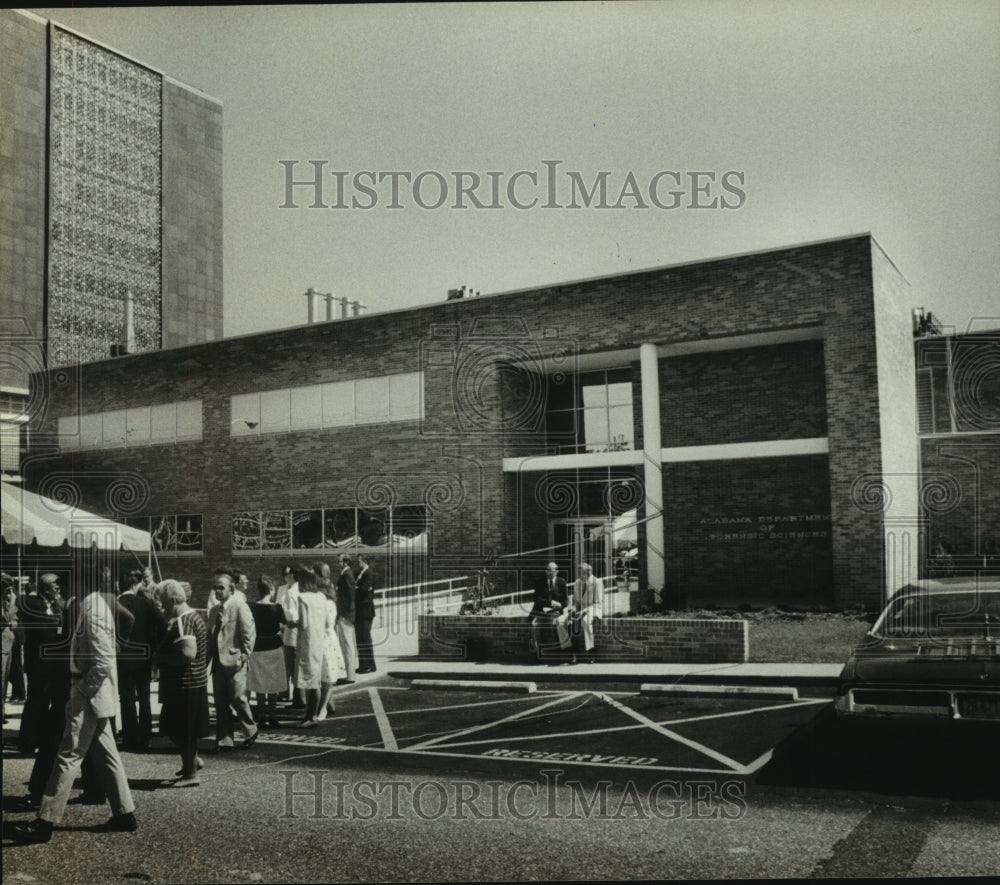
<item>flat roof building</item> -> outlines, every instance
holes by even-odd
[[[232,561],[249,573],[278,572],[285,560],[331,558],[341,551],[370,553],[384,586],[462,574],[486,565],[499,588],[519,589],[552,558],[570,573],[582,558],[607,575],[618,559],[635,558],[641,586],[661,591],[668,602],[878,606],[885,591],[917,576],[920,551],[919,462],[911,307],[907,283],[872,237],[864,235],[482,297],[444,299],[440,303],[153,351],[42,372],[34,378],[48,405],[36,426],[37,449],[24,466],[28,485],[46,495],[59,483],[71,484],[84,506],[152,529],[162,572],[191,581],[202,599],[213,568]]]

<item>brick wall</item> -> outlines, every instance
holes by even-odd
[[[603,661],[693,663],[741,663],[748,660],[748,622],[741,620],[626,618],[608,618],[597,621],[593,657]],[[420,615],[419,620],[419,653],[423,656],[459,658],[464,655],[463,643],[470,639],[487,643],[482,649],[490,661],[524,660],[529,657],[530,627],[525,617]]]
[[[660,360],[659,375],[662,443],[664,447],[746,442],[763,440],[820,437],[827,433],[822,341],[806,341],[765,347],[708,353]]]
[[[664,465],[664,480],[666,568],[669,603],[688,605],[706,602],[735,605],[743,603],[778,603],[821,606],[833,603],[828,466],[826,455],[732,461],[696,462]]]
[[[397,489],[399,503],[418,503],[434,478],[459,481],[462,494],[435,514],[431,575],[461,574],[512,550],[519,501],[509,498],[514,485],[502,473],[502,458],[531,444],[531,430],[516,435],[495,410],[504,395],[491,364],[514,353],[532,360],[560,355],[571,372],[574,355],[623,350],[635,355],[640,342],[674,343],[808,326],[823,327],[822,366],[831,492],[833,587],[838,601],[881,600],[884,513],[857,509],[850,500],[855,478],[881,469],[879,401],[872,290],[872,244],[868,235],[799,247],[352,318],[93,363],[79,368],[79,401],[50,372],[50,406],[43,428],[52,431],[59,415],[198,398],[205,402],[203,442],[37,458],[29,468],[29,488],[51,471],[70,471],[78,479],[130,471],[140,476],[148,489],[142,513],[204,513],[206,553],[191,570],[205,580],[217,562],[230,560],[230,515],[241,508],[352,506],[358,481],[377,472]],[[419,370],[425,371],[424,422],[364,426],[235,439],[230,438],[230,394]],[[819,388],[819,346],[807,344],[760,355],[779,384],[783,365]],[[821,409],[812,403],[802,424],[790,420],[794,434],[814,432]],[[727,547],[713,557],[737,574],[742,564]],[[105,511],[103,495],[94,491],[85,503]],[[814,479],[804,487],[810,502],[821,499]],[[500,584],[517,580],[514,571],[503,567]],[[801,478],[785,470],[786,483],[795,488]]]

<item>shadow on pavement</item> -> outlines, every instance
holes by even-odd
[[[942,722],[938,723],[864,722],[844,722],[837,719],[831,707],[826,710],[775,748],[772,759],[755,778],[756,783],[769,786],[825,788],[899,795],[957,798],[1000,799],[1000,727],[992,723]]]

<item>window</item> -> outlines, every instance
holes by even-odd
[[[300,551],[355,552],[391,551],[401,553],[422,553],[427,551],[429,524],[425,505],[402,505],[390,509],[336,508],[291,510],[240,511],[232,515],[233,552],[253,554]],[[176,534],[180,539],[183,520],[192,517],[176,517]],[[161,530],[165,537],[172,529],[169,524]],[[200,518],[196,527],[200,536]]]
[[[355,420],[357,424],[372,423],[386,423],[389,419],[389,381],[387,377],[380,378],[366,379],[355,382]]]
[[[151,442],[168,442],[175,438],[176,432],[176,406],[172,405],[156,406],[151,408]]]
[[[264,392],[260,393],[260,422],[259,429],[260,433],[288,432],[291,426],[290,422],[291,414],[291,390],[281,390]]]
[[[247,394],[231,396],[231,418],[230,431],[232,436],[257,435],[261,419],[260,393]]]
[[[85,414],[78,418],[71,416],[58,419],[58,430],[63,451],[69,451],[147,446],[155,444],[202,440],[202,402],[198,400]]]
[[[200,400],[176,403],[176,441],[202,440],[202,410]]]
[[[354,422],[354,382],[336,382],[322,385],[322,409],[323,427],[351,426]]]
[[[627,369],[583,373],[574,379],[556,375],[549,379],[546,424],[548,444],[561,454],[589,453],[629,450],[634,449],[634,433],[631,372]]]
[[[291,389],[291,417],[290,430],[318,429],[323,426],[323,385],[313,385],[307,387],[295,388]]]
[[[415,372],[292,388],[231,396],[231,436],[236,437],[312,429],[331,428],[400,421],[419,420],[422,416],[422,373]]]
[[[184,402],[92,413],[75,417],[59,418],[59,440],[64,453],[91,449],[120,449],[201,439],[201,400],[189,400]]]
[[[107,412],[103,414],[102,448],[105,449],[126,447],[126,410],[119,410],[111,412]]]
[[[151,440],[151,420],[150,409],[148,408],[130,409],[126,410],[126,427],[125,432],[127,446],[148,445]]]
[[[129,517],[118,518],[124,524],[150,532],[152,544],[156,551],[161,552],[201,554],[203,550],[202,516],[193,514],[169,515]]]
[[[422,389],[420,372],[389,376],[389,413],[392,420],[418,420],[422,413]]]

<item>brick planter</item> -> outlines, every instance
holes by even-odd
[[[748,660],[748,622],[744,620],[718,619],[636,618],[605,618],[596,622],[594,659],[606,661],[646,663],[741,663]],[[512,617],[428,614],[419,616],[419,655],[427,657],[494,662],[517,662],[529,659],[530,628],[525,616]],[[558,647],[554,647],[549,651],[558,653]]]

